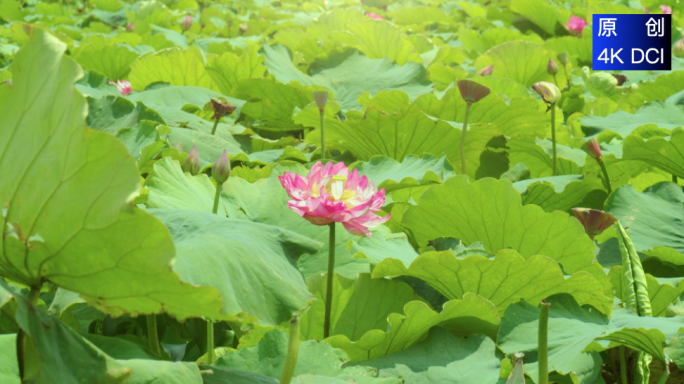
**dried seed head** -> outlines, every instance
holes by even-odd
[[[490,92],[490,88],[486,86],[469,79],[462,79],[457,82],[458,87],[462,97],[468,104],[471,104],[477,102],[488,95]]]
[[[586,208],[571,208],[576,217],[585,228],[585,232],[592,240],[597,235],[601,234],[607,228],[614,224],[617,220],[614,216],[607,212]]]
[[[236,107],[229,103],[225,101],[219,99],[213,98],[211,100],[213,111],[214,109],[214,115],[211,119],[219,119],[223,117],[231,114],[236,108]]]

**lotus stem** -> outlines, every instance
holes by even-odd
[[[325,114],[324,110],[320,110],[320,117],[321,137],[321,160],[325,160],[325,154],[326,150],[325,143],[325,133],[324,126]]]
[[[551,119],[552,141],[552,157],[553,155],[552,164],[552,175],[555,176],[557,175],[557,153],[556,144],[555,121],[555,103],[550,104],[551,112]]]
[[[214,323],[207,319],[207,360],[206,365],[211,365],[216,361],[216,357],[214,347]]]
[[[673,174],[672,177],[672,182],[676,184],[678,184],[678,178],[677,176]]]
[[[538,351],[539,377],[538,384],[548,384],[548,322],[551,303],[542,301],[540,305],[538,335]]]
[[[212,213],[217,214],[220,196],[222,188],[223,183],[217,182],[216,187],[216,188]]]
[[[324,324],[324,338],[328,338],[330,335],[330,329],[331,311],[333,295],[333,283],[335,259],[335,222],[331,222],[329,225],[329,256],[328,261],[327,284]]]
[[[563,66],[567,81],[567,85],[568,89],[572,87],[572,82],[570,74],[568,73],[567,66],[565,63]]]
[[[665,364],[663,371],[660,377],[657,382],[657,384],[666,384],[668,378],[670,373],[669,370],[669,368],[667,364]]]
[[[22,328],[19,328],[17,333],[16,342],[17,361],[18,363],[20,377],[23,381],[25,378],[25,355],[26,351],[27,335]],[[28,297],[29,302],[33,305],[37,305],[39,299],[40,293],[42,287],[42,283],[37,286],[31,286]]]
[[[604,176],[605,182],[605,186],[608,193],[609,196],[612,192],[610,181],[607,170],[603,161],[601,160],[597,160],[597,161],[601,168]]]
[[[466,169],[465,146],[465,141],[468,124],[467,124],[472,103],[467,102],[466,109],[463,126],[460,147],[461,162],[462,170],[462,174],[466,174]]]
[[[628,384],[627,371],[627,365],[625,355],[625,347],[620,345],[619,350],[620,368],[621,380],[621,384]]]
[[[290,329],[288,345],[288,350],[285,365],[282,372],[279,384],[290,384],[292,378],[294,374],[297,363],[300,337],[300,325],[298,317],[296,314],[290,322]]]
[[[155,314],[146,315],[147,319],[147,324],[148,340],[150,349],[157,357],[161,358],[161,353],[159,341],[158,337],[157,322]]]
[[[558,84],[556,74],[553,75],[554,80],[554,84],[558,87]]]
[[[218,119],[215,119],[215,122],[212,129],[211,134],[212,136],[215,135],[216,130],[219,122],[220,118],[216,118]]]

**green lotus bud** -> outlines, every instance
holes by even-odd
[[[558,65],[552,60],[554,59],[549,59],[549,61],[547,65],[547,72],[552,75],[555,75],[558,71]]]
[[[569,61],[569,54],[566,52],[564,52],[557,55],[557,58],[562,65],[565,66],[566,66]]]
[[[195,146],[194,144],[186,159],[183,165],[183,170],[193,175],[198,174],[201,168],[201,161]]]
[[[231,170],[230,162],[227,151],[225,149],[220,157],[214,164],[212,170],[212,177],[219,183],[224,183],[228,178],[230,174]]]
[[[681,39],[677,41],[672,50],[673,55],[677,57],[684,58],[684,40],[682,39]]]
[[[464,79],[457,82],[458,87],[464,101],[470,104],[477,102],[488,95],[490,92],[490,88],[486,86],[469,79]]]
[[[532,85],[532,87],[544,100],[546,102],[550,104],[554,104],[561,100],[562,95],[561,92],[556,85],[549,82],[541,81]]]
[[[320,90],[318,91],[314,91],[312,92],[314,100],[319,109],[320,112],[323,113],[328,101],[329,92],[324,90]]]

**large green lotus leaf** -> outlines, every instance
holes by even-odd
[[[530,94],[530,89],[519,83],[507,78],[501,78],[494,75],[478,77],[476,81],[481,84],[489,87],[492,93],[502,95],[508,98],[519,97],[528,97]]]
[[[129,77],[133,89],[138,91],[143,90],[149,85],[156,82],[165,82],[172,85],[185,86],[197,86],[212,89],[218,91],[218,88],[204,67],[204,60],[202,54],[197,47],[190,47],[189,49],[183,50],[176,48],[170,48],[162,50],[158,52],[150,52],[138,58],[131,66],[131,71]]]
[[[401,163],[389,157],[383,156],[374,156],[367,162],[358,162],[351,165],[350,168],[354,168],[358,170],[360,175],[366,176],[376,184],[380,188],[385,188],[387,192],[403,188],[409,184],[409,180],[403,180],[408,178],[418,183],[422,182],[424,178],[432,177],[436,176],[439,181],[443,182],[455,174],[453,167],[446,158],[446,155],[439,158],[429,154],[425,154],[421,157],[410,155],[404,158]],[[430,176],[426,175],[427,172],[431,172]]]
[[[222,356],[213,365],[219,367],[261,374],[275,378],[280,378],[286,360],[288,341],[288,336],[283,330],[277,329],[266,333],[261,341],[255,346],[236,350]],[[341,368],[343,363],[349,360],[345,353],[332,347],[327,342],[312,341],[300,341],[298,359],[294,375],[313,374],[344,379],[355,379],[362,380],[366,377],[374,375],[374,369],[362,367]]]
[[[587,115],[579,120],[585,134],[590,135],[595,135],[605,131],[611,131],[616,133],[623,137],[626,137],[639,127],[646,124],[657,124],[658,128],[663,128],[671,130],[681,126],[684,119],[684,109],[680,106],[675,105],[662,101],[655,101],[640,108],[633,114],[620,110],[605,117]]]
[[[6,169],[0,182],[0,201],[5,231],[0,241],[3,251],[0,267],[0,274],[25,285],[38,285],[45,280],[82,294],[91,304],[112,315],[150,313],[164,310],[181,320],[193,316],[220,316],[221,300],[216,289],[208,287],[197,288],[181,282],[171,268],[175,259],[175,251],[169,231],[157,219],[132,205],[130,201],[138,193],[140,180],[135,162],[123,145],[111,134],[85,129],[86,101],[72,86],[83,73],[72,59],[63,57],[67,46],[40,28],[35,28],[30,41],[14,58],[13,86],[0,86],[0,111],[4,117],[0,131],[0,167]]]
[[[288,229],[325,244],[314,256],[303,257],[298,263],[305,276],[309,276],[327,271],[328,247],[328,226],[314,226],[287,207],[288,196],[277,177],[287,171],[293,171],[305,175],[309,171],[298,165],[289,169],[284,166],[278,166],[268,178],[260,179],[253,183],[239,177],[230,177],[224,185],[219,205],[219,212],[229,217],[277,226]],[[215,191],[215,187],[206,175],[191,176],[187,173],[183,173],[178,163],[170,159],[163,159],[155,165],[155,170],[146,183],[150,192],[147,202],[147,208],[159,208],[192,210],[211,212]],[[349,241],[355,238],[338,224],[336,234],[336,272],[352,279],[356,274],[369,271],[368,261],[361,259],[352,259],[353,254],[357,252],[348,248]]]
[[[371,279],[370,273],[356,275],[356,279],[348,279],[339,275],[334,275],[333,286],[333,298],[331,310],[331,335],[344,335],[352,341],[357,341],[368,331],[376,329],[385,331],[387,327],[387,317],[392,313],[401,313],[404,307],[409,301],[422,300],[408,284],[384,279]],[[325,309],[327,286],[325,274],[311,276],[308,280],[309,290],[317,299],[301,320],[301,334],[306,339],[323,339],[323,324]]]
[[[383,59],[387,58],[401,66],[409,62],[421,63],[421,59],[414,45],[407,39],[403,38],[401,30],[386,20],[380,20],[369,19],[361,21],[350,23],[347,28],[356,36],[357,40],[355,47],[365,54],[369,59]]]
[[[0,336],[0,381],[4,384],[21,384],[18,367],[16,353],[16,334],[4,334]]]
[[[269,78],[262,79],[241,79],[235,92],[236,96],[248,100],[242,109],[242,113],[259,121],[259,123],[254,125],[255,128],[278,131],[299,130],[304,128],[292,120],[295,109],[302,109],[314,100],[310,90],[298,85],[286,85]]]
[[[425,384],[439,384],[443,383],[464,384],[478,383],[505,384],[506,380],[500,378],[501,358],[495,344],[490,338],[480,335],[474,335],[465,339],[457,338],[441,327],[436,327],[431,329],[427,338],[407,349],[390,355],[370,360],[350,364],[346,366],[365,366],[377,368],[379,377],[402,377],[406,383]]]
[[[535,305],[545,298],[558,293],[567,293],[573,295],[580,304],[590,304],[604,313],[610,314],[613,302],[612,297],[606,297],[601,282],[589,273],[584,271],[578,272],[566,279],[558,264],[553,260],[544,256],[533,256],[525,260],[518,252],[511,250],[499,250],[494,260],[478,255],[455,259],[451,251],[422,253],[408,268],[396,259],[388,259],[380,263],[373,271],[373,277],[384,277],[411,276],[423,280],[449,299],[461,299],[465,293],[475,293],[487,299],[495,305],[502,315],[508,306],[522,299]]]
[[[675,363],[680,370],[684,367],[684,329],[683,331],[678,332],[671,342],[668,345],[665,349],[665,351],[667,354]]]
[[[468,122],[473,125],[478,122],[495,124],[503,134],[509,137],[515,137],[524,134],[543,137],[550,124],[550,119],[538,101],[531,98],[514,98],[508,103],[498,95],[491,94],[472,106]],[[465,117],[466,102],[462,98],[458,88],[453,87],[446,91],[441,100],[432,94],[425,94],[417,99],[415,103],[427,114],[442,119],[462,124]]]
[[[405,232],[392,233],[388,226],[380,226],[375,229],[371,238],[361,238],[352,245],[352,251],[355,252],[354,258],[365,257],[371,265],[371,268],[388,258],[396,259],[401,261],[407,266],[411,264],[418,254],[410,243]]]
[[[161,126],[157,121],[142,120],[137,128],[123,128],[117,132],[116,136],[127,148],[130,154],[137,160],[141,157],[141,151],[146,147],[156,142],[160,142],[160,147],[165,146],[165,142],[160,138],[160,130],[156,129]],[[170,128],[161,125],[162,132],[167,132]]]
[[[392,13],[392,20],[395,24],[402,25],[408,25],[442,23],[450,24],[453,20],[444,13],[443,9],[425,6],[423,7],[412,6],[414,7],[405,6]]]
[[[658,100],[666,100],[675,104],[680,104],[675,100],[667,100],[672,96],[677,95],[684,87],[684,71],[673,71],[673,72],[658,76],[654,81],[650,81],[639,84],[639,92],[631,97],[648,102]]]
[[[578,56],[581,64],[585,63],[589,64],[592,60],[592,40],[590,35],[580,38],[573,36],[565,36],[557,38],[552,38],[545,41],[544,45],[546,49],[557,53],[566,52],[571,56]],[[565,72],[557,58],[553,58],[555,62],[559,65],[559,72]]]
[[[550,35],[554,35],[556,28],[559,23],[559,14],[556,7],[549,4],[542,0],[512,0],[510,4],[510,9],[515,12],[524,16],[538,26],[545,32]]]
[[[510,149],[509,154],[511,164],[523,163],[530,171],[531,178],[539,178],[552,176],[553,167],[552,162],[552,142],[547,139],[541,139],[530,136],[524,136],[519,138],[508,140],[507,145]],[[557,144],[557,173],[560,175],[570,175],[581,174],[581,167],[584,165],[587,154],[583,151],[579,149],[563,145]]]
[[[650,301],[652,317],[665,316],[669,305],[673,303],[680,295],[683,287],[675,287],[669,284],[660,284],[656,278],[649,274],[646,274],[646,279],[648,286],[648,296]],[[609,275],[610,280],[615,292],[615,296],[621,300],[624,300],[623,293],[623,265],[618,265],[611,268]]]
[[[644,271],[656,277],[684,277],[684,255],[671,248],[659,246],[643,252],[647,257],[641,260],[644,268]]]
[[[374,156],[384,156],[402,162],[409,156],[423,156],[427,154],[439,157],[445,154],[450,163],[459,168],[461,163],[460,153],[461,127],[455,128],[445,121],[433,120],[420,110],[417,106],[413,105],[393,115],[388,115],[374,107],[368,108],[364,119],[358,121],[348,120],[340,124],[326,125],[326,133],[331,132],[331,138],[340,137],[345,141],[333,145],[348,150],[358,158],[367,162]],[[501,134],[495,125],[478,125],[469,125],[469,131],[466,137],[466,158],[468,174],[474,178],[481,164],[479,159],[490,141]],[[326,122],[332,119],[326,117]]]
[[[153,355],[148,349],[137,343],[122,337],[111,337],[90,333],[86,333],[81,335],[92,344],[111,357],[121,360],[143,359],[144,360],[159,360],[159,358]]]
[[[680,253],[684,253],[684,243],[681,236],[684,231],[684,223],[682,219],[684,212],[684,194],[681,187],[675,184],[667,182],[661,182],[639,193],[631,185],[623,186],[614,191],[607,200],[605,206],[607,211],[614,215],[628,229],[637,251],[644,251],[660,246],[672,248]]]
[[[648,137],[647,139],[635,134],[628,135],[623,142],[623,159],[628,160],[638,160],[643,161],[666,172],[679,177],[684,178],[684,130],[681,128],[675,128],[669,137],[655,136]]]
[[[139,54],[130,50],[124,46],[116,46],[112,45],[100,46],[93,44],[79,49],[73,57],[85,70],[92,71],[105,76],[109,79],[113,81],[126,78],[131,69],[131,65],[137,58]]]
[[[414,99],[422,94],[431,92],[432,88],[430,84],[426,70],[422,65],[415,63],[407,63],[402,66],[392,63],[388,58],[376,59],[371,59],[353,50],[346,51],[334,54],[324,60],[314,63],[309,70],[308,74],[303,73],[293,64],[289,53],[285,47],[280,45],[264,46],[265,65],[278,80],[285,83],[296,81],[305,85],[315,85],[325,87],[333,92],[337,101],[345,112],[351,109],[363,110],[357,99],[367,91],[372,96],[384,90],[400,90],[407,93],[410,99]]]
[[[370,97],[370,92],[363,93],[358,99],[358,101],[362,106],[367,108],[373,106],[377,107],[388,114],[395,114],[410,103],[409,95],[405,92],[400,90],[393,90],[389,91],[383,90]]]
[[[156,110],[166,108],[180,109],[187,104],[191,104],[201,108],[206,104],[210,102],[211,98],[223,98],[237,108],[231,116],[238,117],[242,108],[247,101],[225,96],[213,90],[197,86],[166,86],[129,94],[126,98],[134,102],[141,101],[147,106]],[[210,129],[214,122],[210,122]]]
[[[591,240],[587,237],[581,224],[574,218],[562,212],[545,213],[541,207],[533,205],[521,206],[521,196],[508,181],[486,178],[470,183],[462,175],[448,180],[443,184],[433,186],[423,194],[418,205],[411,206],[402,219],[402,225],[409,229],[420,246],[424,247],[431,240],[441,237],[459,238],[467,246],[478,241],[482,242],[487,251],[496,252],[505,248],[511,248],[518,251],[525,258],[535,255],[548,256],[561,264],[566,272],[572,273],[592,263],[594,246]]]
[[[602,209],[604,201],[607,196],[602,180],[596,176],[593,172],[585,175],[550,176],[544,178],[530,179],[513,183],[513,186],[521,193],[522,203],[524,205],[534,204],[543,208],[545,212],[552,212],[556,210],[570,212],[570,209],[576,207],[584,207],[598,209]]]
[[[93,129],[110,133],[116,135],[123,128],[137,128],[141,121],[145,120],[157,122],[160,124],[165,124],[164,119],[158,113],[141,102],[134,103],[123,97],[115,96],[108,96],[97,99],[90,97],[87,98],[88,104],[88,115],[86,121],[87,126]]]
[[[223,298],[223,312],[232,315],[246,313],[263,325],[274,326],[291,318],[293,313],[305,308],[312,298],[308,291],[303,277],[295,265],[297,259],[304,253],[316,253],[321,247],[320,243],[285,229],[268,225],[223,217],[209,212],[190,211],[165,209],[167,210],[151,210],[154,215],[167,225],[174,239],[178,257],[172,269],[184,280],[196,285],[216,287]]]
[[[545,300],[551,303],[548,329],[549,361],[549,371],[555,370],[562,374],[574,372],[580,377],[580,382],[592,383],[599,374],[602,362],[597,352],[617,345],[626,345],[637,350],[648,351],[662,355],[663,345],[661,335],[665,335],[665,341],[672,339],[684,324],[684,318],[663,318],[639,317],[630,310],[619,308],[615,309],[610,320],[603,314],[588,307],[581,307],[568,295],[557,295]],[[502,320],[497,339],[498,346],[507,354],[517,352],[524,352],[525,370],[531,377],[538,377],[538,367],[537,356],[539,309],[525,302],[510,305]],[[628,341],[625,336],[630,336]]]
[[[483,334],[495,339],[500,320],[496,308],[492,303],[481,297],[474,294],[465,294],[463,300],[454,300],[446,302],[443,306],[441,313],[436,312],[430,308],[428,304],[421,301],[411,301],[404,308],[404,314],[394,313],[390,314],[387,320],[389,324],[386,331],[380,330],[372,330],[365,333],[357,342],[352,342],[344,335],[334,335],[325,340],[333,346],[344,350],[352,361],[358,361],[372,359],[388,355],[405,349],[419,342],[425,338],[432,327],[441,326],[459,338],[475,334]]]
[[[203,376],[203,384],[278,384],[280,381],[272,377],[254,373],[240,371],[233,369],[229,369],[213,366],[210,367],[206,366],[202,366],[201,369],[212,369],[213,374]]]
[[[507,28],[487,28],[481,33],[476,29],[461,27],[458,32],[458,36],[464,50],[471,50],[481,54],[496,46],[508,41],[520,40],[538,43],[544,43],[543,39],[536,34],[526,35],[516,30]],[[494,75],[499,76],[495,69]]]
[[[530,86],[535,83],[541,81],[545,81],[554,82],[553,76],[548,73],[547,66],[550,58],[555,58],[553,53],[545,49],[543,45],[531,42],[521,41],[517,40],[503,43],[487,51],[475,61],[475,66],[478,70],[494,64],[494,73],[499,77],[511,79],[526,86]],[[559,71],[556,76],[560,88],[564,87],[567,82],[564,71]]]
[[[240,57],[230,52],[226,52],[219,56],[213,56],[207,61],[206,70],[217,85],[221,92],[226,95],[231,95],[233,90],[237,88],[239,80],[245,78],[260,78],[264,76],[266,69],[263,65],[264,58],[257,53],[257,45],[248,49],[244,50],[243,55]]]

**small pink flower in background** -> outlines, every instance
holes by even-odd
[[[650,14],[650,12],[647,8],[643,7],[642,10],[643,8],[644,13],[649,14]]]
[[[371,237],[370,227],[374,227],[388,221],[391,215],[381,217],[374,213],[379,212],[385,201],[385,192],[384,188],[378,191],[374,183],[365,176],[360,177],[356,168],[352,173],[343,162],[335,164],[328,162],[324,167],[321,162],[317,162],[311,169],[307,178],[292,172],[286,172],[279,180],[291,199],[288,203],[289,208],[313,224],[321,226],[334,222],[341,222],[347,231],[354,235]]]
[[[383,18],[383,17],[372,12],[370,13],[366,13],[366,16],[371,18],[376,19],[382,20]]]
[[[569,31],[571,34],[579,36],[581,35],[584,28],[588,25],[583,18],[579,17],[573,15],[565,26]]]
[[[576,217],[585,228],[585,233],[593,240],[595,236],[601,234],[606,229],[615,223],[617,220],[614,216],[607,212],[586,208],[571,208]]]
[[[660,5],[661,11],[662,9],[663,14],[672,14],[672,8],[668,6],[663,4],[664,5]]]
[[[131,85],[129,81],[123,80],[117,80],[117,82],[109,81],[109,84],[115,85],[118,89],[122,96],[125,96],[131,93],[132,91]]]
[[[134,30],[134,26],[133,22],[131,22],[126,25],[126,31],[129,32],[133,32]]]

